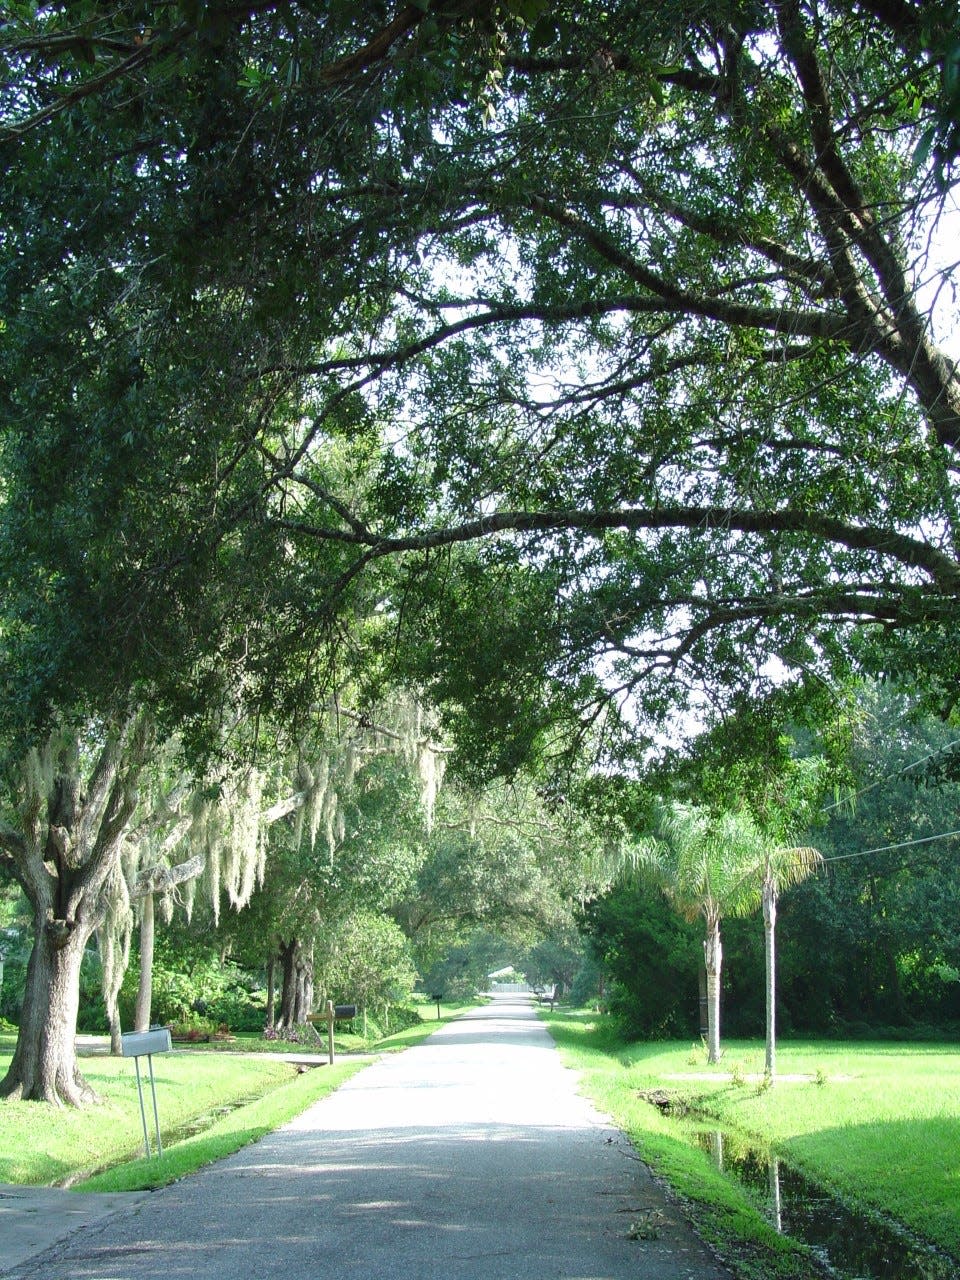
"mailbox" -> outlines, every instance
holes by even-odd
[[[157,1154],[163,1155],[162,1143],[152,1059],[152,1054],[169,1052],[172,1048],[171,1034],[168,1027],[153,1026],[147,1031],[121,1034],[122,1057],[134,1059],[143,1130],[145,1155],[150,1158],[150,1148],[139,1060],[142,1056],[146,1056],[148,1061],[154,1116],[156,1128]]]
[[[334,1061],[334,1023],[338,1020],[346,1020],[354,1018],[357,1012],[357,1005],[334,1005],[332,1001],[328,1000],[320,1011],[307,1015],[307,1021],[313,1024],[320,1022],[326,1022],[328,1031],[328,1061],[332,1065]]]
[[[172,1051],[172,1044],[170,1030],[166,1027],[156,1027],[144,1032],[123,1033],[121,1037],[123,1057],[137,1057]]]

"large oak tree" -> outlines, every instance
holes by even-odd
[[[346,5],[132,6],[16,5],[2,44],[0,236],[1,732],[14,760],[59,716],[121,724],[144,702],[202,758],[231,698],[289,721],[310,713],[338,655],[351,658],[362,618],[370,689],[398,671],[431,687],[480,773],[509,769],[540,749],[555,716],[603,726],[619,755],[685,708],[719,715],[785,678],[816,686],[851,664],[920,677],[949,711],[957,694],[959,376],[929,324],[930,297],[951,278],[929,251],[943,193],[923,154],[937,128],[949,161],[945,60],[954,40],[955,5],[783,0],[676,3],[434,5],[374,11],[366,28]]]
[[[951,626],[960,573],[954,548],[954,456],[960,431],[960,380],[931,333],[921,285],[937,271],[926,251],[941,195],[916,153],[937,112],[951,6],[729,2],[719,6],[471,7],[464,25],[439,6],[361,31],[345,12],[251,6],[218,10],[190,29],[132,95],[124,55],[171,40],[162,23],[108,39],[94,13],[69,31],[55,6],[9,41],[5,149],[15,179],[4,193],[5,575],[14,623],[5,636],[12,708],[29,716],[67,696],[125,699],[132,679],[184,716],[222,698],[222,672],[240,673],[250,700],[303,705],[304,652],[328,640],[361,581],[422,628],[452,621],[460,647],[422,661],[440,691],[493,700],[475,668],[449,676],[486,613],[504,613],[524,643],[508,665],[550,675],[587,715],[599,696],[595,674],[657,722],[678,700],[761,687],[770,656],[811,679],[853,656],[955,679]],[[407,562],[407,581],[386,586],[369,571],[387,556]],[[857,631],[886,637],[880,657],[850,639]],[[470,557],[444,555],[471,540],[486,544]],[[517,711],[527,685],[508,681]]]

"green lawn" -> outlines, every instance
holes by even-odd
[[[782,1042],[778,1056],[778,1080],[771,1089],[762,1088],[763,1045],[756,1042],[727,1041],[720,1065],[708,1066],[701,1047],[671,1042],[619,1044],[608,1021],[586,1013],[560,1012],[547,1016],[553,1034],[569,1064],[581,1070],[583,1089],[627,1130],[641,1154],[678,1185],[685,1195],[697,1197],[700,1177],[719,1195],[709,1159],[680,1140],[678,1123],[665,1117],[637,1095],[653,1088],[665,1089],[705,1115],[774,1144],[786,1159],[847,1197],[890,1215],[955,1256],[960,1257],[960,1047],[952,1044],[848,1043],[829,1041]]]

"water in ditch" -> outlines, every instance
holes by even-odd
[[[777,1230],[807,1244],[840,1280],[960,1280],[960,1269],[955,1261],[878,1216],[856,1211],[782,1161],[776,1153],[728,1131],[704,1126],[691,1126],[690,1137],[710,1154],[716,1167],[738,1180],[751,1194]]]

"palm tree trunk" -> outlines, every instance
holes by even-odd
[[[717,1063],[720,1058],[720,986],[722,955],[719,918],[711,915],[707,919],[707,932],[704,944],[704,957],[707,980],[708,1056],[708,1063]]]
[[[764,880],[762,901],[765,937],[766,1020],[765,1074],[769,1080],[773,1080],[776,1067],[776,1031],[775,1024],[776,984],[775,961],[776,893],[774,884],[768,880]]]

